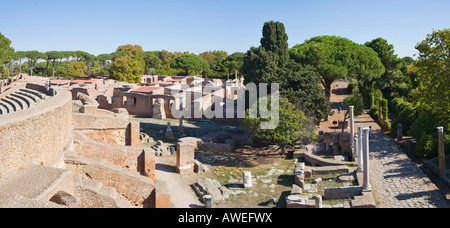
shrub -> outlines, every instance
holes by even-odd
[[[401,110],[399,106],[405,102],[403,97],[398,97],[393,99],[392,99],[390,103],[390,111],[391,109],[394,113],[399,114]]]
[[[419,113],[417,118],[416,118],[412,124],[408,133],[415,138],[418,139],[422,138],[423,135],[427,134],[432,133],[436,131],[437,123],[435,115],[430,111],[426,110]]]
[[[349,83],[347,88],[348,92],[353,94],[356,90],[358,85],[357,82],[351,82]]]
[[[364,110],[364,106],[363,101],[361,96],[357,95],[355,96],[350,96],[344,99],[344,103],[348,106],[354,106],[354,115],[357,116],[362,115]]]
[[[378,120],[379,110],[377,106],[372,106],[370,109],[369,114],[374,120]]]
[[[386,130],[389,131],[392,129],[391,126],[391,124],[388,119],[383,119]]]
[[[415,152],[415,156],[418,158],[432,158],[437,157],[438,148],[438,144],[437,139],[430,134],[426,134],[428,135],[423,135],[417,143],[416,146]]]
[[[381,100],[382,111],[382,115],[383,119],[388,119],[388,100],[384,99]]]
[[[434,158],[438,156],[438,134],[436,129],[436,132],[429,134],[423,135],[417,143],[416,145],[415,156],[419,158]],[[445,152],[446,154],[450,154],[450,134],[446,134],[448,135],[444,135],[444,146]]]
[[[400,123],[402,124],[403,130],[403,134],[406,135],[411,135],[409,132],[410,128],[412,125],[417,116],[417,112],[416,110],[410,103],[406,102],[404,102],[410,104],[405,106],[399,114],[397,118],[393,123],[393,124],[396,129],[396,126]]]

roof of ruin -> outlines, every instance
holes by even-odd
[[[139,87],[138,89],[131,91],[134,92],[149,93],[150,93],[155,90],[159,89],[161,87]]]
[[[71,83],[83,83],[87,84],[96,82],[97,81],[101,79],[79,79],[71,81]]]

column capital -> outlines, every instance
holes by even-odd
[[[443,132],[443,127],[437,127],[438,132]]]

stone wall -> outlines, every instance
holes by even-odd
[[[141,173],[143,175],[155,180],[155,154],[153,150],[146,148],[119,146],[113,146],[95,141],[91,139],[81,132],[76,130],[74,133],[74,149],[77,155],[89,158],[98,159],[104,159],[127,170]]]
[[[108,144],[113,145],[123,146],[128,145],[135,146],[139,145],[139,123],[130,122],[121,118],[105,115],[93,115],[87,114],[73,113],[73,119],[74,129],[81,131],[89,137],[97,141]]]
[[[0,178],[14,170],[22,168],[29,164],[42,164],[47,165],[65,149],[65,147],[72,136],[72,109],[71,96],[70,92],[62,91],[58,91],[57,95],[42,103],[29,109],[18,112],[13,115],[4,116],[0,116],[0,159],[2,164],[0,167]]]

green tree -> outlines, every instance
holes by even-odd
[[[378,55],[386,71],[381,75],[381,77],[373,81],[373,84],[382,91],[385,97],[389,97],[392,92],[396,92],[400,90],[402,86],[405,82],[407,78],[405,77],[400,69],[403,61],[397,57],[394,53],[394,46],[388,43],[386,39],[378,38],[366,43],[365,46],[372,48]]]
[[[281,95],[287,98],[309,116],[314,116],[317,122],[331,114],[330,102],[324,95],[318,83],[320,79],[314,71],[314,68],[299,64],[290,59],[287,38],[284,27],[281,22],[271,22],[264,23],[263,32],[263,36],[260,47],[252,47],[245,55],[243,59],[242,72],[245,76],[245,83],[280,83]]]
[[[209,70],[209,63],[198,56],[193,54],[184,54],[172,61],[171,66],[170,64],[171,68],[180,69],[184,71],[185,72],[185,76],[188,76],[192,74],[201,74]]]
[[[43,59],[45,60],[48,57],[45,54],[38,51],[29,51],[25,53],[29,63],[31,76],[33,76],[33,70],[38,60]]]
[[[245,54],[246,53],[236,52],[227,57],[222,61],[219,63],[216,69],[217,69],[217,71],[224,73],[231,72],[229,73],[234,73],[236,70],[240,74],[244,61],[244,58]]]
[[[2,65],[8,63],[12,60],[14,52],[14,49],[10,46],[11,42],[10,40],[0,33],[0,65]],[[1,66],[0,68],[2,68]]]
[[[66,76],[75,77],[86,77],[85,70],[86,66],[84,62],[72,61],[67,64],[65,74]]]
[[[210,65],[210,69],[212,69],[216,68],[216,66],[228,56],[227,52],[223,51],[218,51],[214,50],[216,51],[209,51],[199,54],[199,57],[207,61]]]
[[[12,59],[15,61],[19,61],[19,74],[23,73],[22,72],[22,60],[26,58],[26,53],[23,51],[16,51],[18,52],[14,52]]]
[[[45,53],[47,56],[47,62],[52,61],[52,77],[54,77],[54,71],[55,73],[54,66],[55,68],[55,63],[57,60],[62,58],[63,56],[61,52],[55,51],[50,51]],[[48,70],[48,67],[47,68]],[[47,75],[48,77],[48,74]]]
[[[250,110],[247,111],[245,119],[241,122],[241,128],[248,133],[265,142],[278,145],[282,147],[284,153],[287,145],[293,144],[299,137],[299,131],[305,130],[304,127],[306,119],[304,113],[296,109],[294,105],[290,103],[286,98],[280,98],[279,103],[279,120],[278,125],[273,129],[261,129],[261,122],[269,121],[269,119],[258,116],[257,118],[250,118]],[[260,102],[268,102],[265,104],[270,104],[270,98],[263,97],[258,100],[258,104],[263,104]]]
[[[445,127],[450,121],[450,29],[444,29],[442,30],[434,31],[430,34],[427,35],[426,39],[416,45],[416,49],[419,51],[418,60],[416,63],[420,85],[418,88],[418,92],[416,97],[423,110],[431,110],[435,115],[440,125]]]
[[[109,75],[111,79],[132,83],[141,83],[141,76],[144,70],[144,68],[140,61],[134,59],[130,57],[124,56],[115,60],[111,65],[111,67],[109,71]]]
[[[163,50],[159,52],[159,56],[158,56],[161,60],[162,61],[162,65],[170,65],[174,58],[173,59],[173,54],[167,51],[167,50]]]
[[[144,52],[141,46],[140,45],[136,45],[126,44],[128,45],[123,45],[118,47],[117,50],[117,52],[126,52],[128,55],[129,56],[140,60],[144,58]]]
[[[302,44],[295,45],[290,51],[290,55],[296,62],[313,66],[321,77],[321,82],[325,89],[326,94],[329,98],[331,95],[331,86],[334,81],[346,78],[356,78],[362,84],[368,84],[375,79],[380,77],[385,70],[376,52],[366,46],[357,44],[345,38],[334,36],[318,36],[306,41]]]
[[[162,64],[161,58],[160,60],[158,56],[158,55],[153,52],[145,52],[144,59],[144,60],[146,71],[150,74],[156,73],[156,69],[160,68]]]

